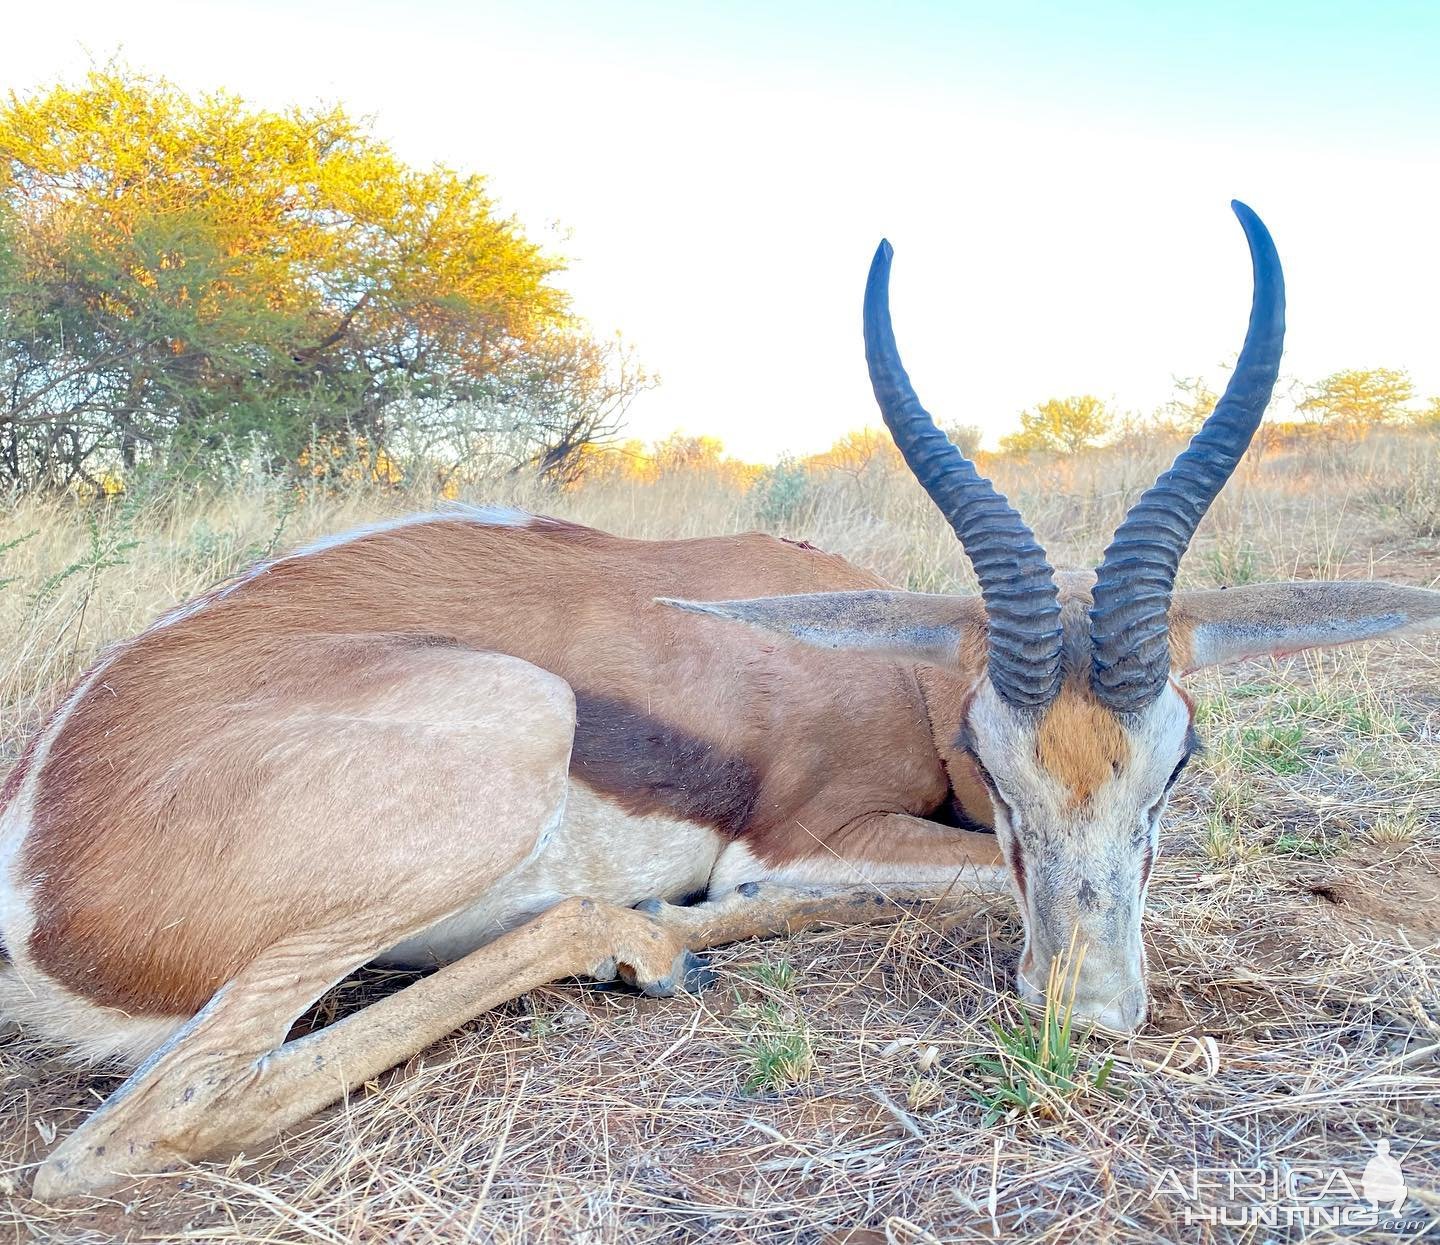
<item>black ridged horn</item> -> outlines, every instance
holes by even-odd
[[[1040,708],[1053,700],[1059,689],[1061,648],[1060,610],[1052,569],[1035,537],[1010,504],[943,433],[921,405],[902,366],[894,338],[887,298],[892,247],[882,240],[870,268],[864,303],[864,335],[867,363],[874,392],[885,422],[909,467],[955,531],[976,572],[988,618],[988,672],[996,692],[1011,705]]]
[[[1254,278],[1254,294],[1248,330],[1234,373],[1213,413],[1170,468],[1129,511],[1113,537],[1099,568],[1090,617],[1092,644],[1092,686],[1099,699],[1116,712],[1137,713],[1158,698],[1169,674],[1168,615],[1178,564],[1206,511],[1235,469],[1260,422],[1277,379],[1284,337],[1284,286],[1281,265],[1269,232],[1253,211],[1239,201],[1231,201],[1250,247]]]

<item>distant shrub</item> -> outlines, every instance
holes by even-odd
[[[1403,369],[1375,368],[1371,369],[1353,369],[1337,372],[1308,387],[1304,399],[1297,404],[1298,411],[1331,431],[1352,436],[1371,428],[1399,422],[1414,394],[1413,385],[1408,374]]]
[[[1092,395],[1079,395],[1065,398],[1047,400],[1034,409],[1020,414],[1020,430],[1002,439],[1001,448],[1007,453],[1023,456],[1034,453],[1072,454],[1096,445],[1113,431],[1115,417],[1102,400]]]
[[[800,521],[812,501],[813,485],[810,474],[805,466],[792,458],[785,457],[758,477],[750,490],[757,523],[767,529],[792,525]]]

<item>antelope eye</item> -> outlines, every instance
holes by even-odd
[[[1192,725],[1189,731],[1184,744],[1184,750],[1165,786],[1165,792],[1169,791],[1177,781],[1190,761],[1204,750],[1203,743]]]
[[[994,778],[984,763],[974,751],[967,749],[966,755],[973,765],[986,786],[993,790],[995,786]]]
[[[1011,804],[1001,793],[993,776],[986,765],[972,749],[966,749],[965,754],[972,763],[992,801],[1001,807],[1009,820],[1013,823],[1015,819]]]
[[[1187,752],[1185,755],[1180,758],[1166,783],[1165,790],[1169,791],[1178,780],[1191,758],[1191,754]]]
[[[971,762],[989,793],[998,796],[998,787],[991,772],[975,751],[971,749],[967,749],[965,754]]]

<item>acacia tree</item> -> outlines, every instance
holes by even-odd
[[[1337,372],[1308,388],[1297,409],[1331,430],[1354,435],[1370,428],[1394,422],[1403,415],[1406,404],[1414,397],[1413,384],[1405,370],[1378,368],[1374,369],[1355,369]]]
[[[1002,439],[1001,446],[1003,452],[1021,455],[1038,452],[1072,454],[1095,445],[1113,430],[1114,417],[1102,400],[1089,394],[1064,398],[1047,400],[1034,409],[1021,413],[1019,431]]]
[[[94,72],[78,87],[61,86],[0,104],[0,477],[24,487],[68,484],[108,463],[212,466],[225,448],[238,446],[274,466],[293,463],[304,447],[331,440],[380,455],[410,420],[430,427],[538,384],[547,396],[525,409],[550,412],[567,456],[574,441],[610,428],[639,382],[637,369],[587,337],[551,280],[562,267],[495,211],[482,178],[441,167],[413,169],[339,108],[260,111],[225,93],[190,98],[169,84],[111,67]]]

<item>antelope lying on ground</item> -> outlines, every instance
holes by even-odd
[[[1249,442],[1271,392],[1281,352],[1283,297],[1279,264],[1264,226],[1237,204],[1252,252],[1257,288],[1246,342],[1225,397],[1190,446],[1126,517],[1096,574],[1054,575],[1030,530],[923,412],[899,363],[886,306],[890,249],[882,243],[865,292],[865,342],[876,398],[906,461],[954,527],[980,578],[981,599],[899,592],[835,556],[764,536],[642,543],[519,513],[455,512],[358,531],[269,563],[169,614],[86,673],[8,777],[0,833],[0,1011],[86,1056],[145,1062],[39,1170],[36,1195],[50,1199],[254,1141],[311,1113],[497,1003],[559,977],[622,977],[654,995],[701,983],[698,948],[817,923],[874,920],[895,910],[878,889],[1013,885],[1026,933],[1017,984],[1028,998],[1072,939],[1084,946],[1075,1010],[1117,1030],[1137,1028],[1146,1010],[1140,918],[1166,797],[1196,747],[1190,705],[1171,674],[1243,657],[1390,636],[1440,622],[1440,592],[1370,583],[1306,583],[1173,593],[1177,564],[1203,515]],[[323,1030],[287,1043],[291,1022],[340,977],[375,961],[447,967]]]

